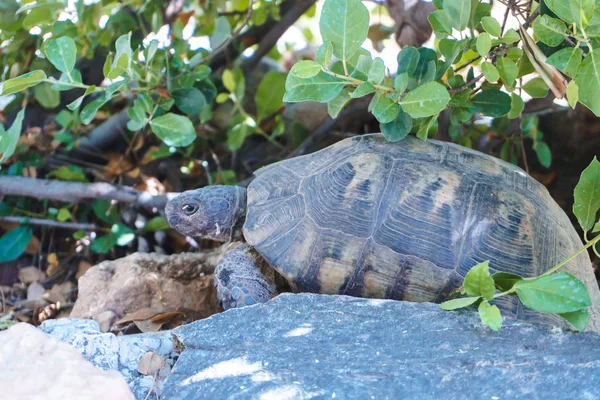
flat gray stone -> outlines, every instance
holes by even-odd
[[[282,399],[322,398],[357,399],[595,399],[600,398],[600,335],[571,333],[506,318],[499,334],[482,325],[475,311],[443,312],[437,305],[309,294],[283,294],[267,303],[229,311],[177,328],[173,332],[185,347],[163,387],[162,396],[166,399]]]

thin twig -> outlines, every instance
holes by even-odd
[[[527,158],[524,145],[523,134],[521,127],[522,121],[522,116],[520,115],[518,119],[517,133],[519,136],[521,147],[522,156],[525,168],[525,170],[528,175],[530,174],[529,169]]]
[[[8,222],[13,223],[22,223],[49,227],[53,227],[65,229],[75,230],[94,231],[103,230],[94,224],[81,223],[63,222],[46,219],[11,216],[12,217],[0,217],[0,221]]]
[[[178,193],[168,193],[164,195],[155,195],[126,186],[119,186],[106,183],[86,183],[39,179],[19,177],[0,176],[0,196],[9,195],[33,197],[39,199],[44,199],[68,202],[77,202],[88,201],[97,199],[112,200],[149,208],[163,209],[168,201]]]
[[[240,34],[243,29],[249,22],[252,14],[252,10],[254,2],[254,0],[250,0],[247,11],[246,15],[240,26],[234,31],[230,37],[229,37],[209,55],[200,62],[202,63],[206,63],[213,59],[215,56],[228,47],[231,42]]]
[[[455,89],[451,89],[450,88],[449,93],[453,94],[454,93],[460,92],[472,86],[480,79],[485,75],[483,74],[481,74],[476,77],[475,77],[463,85]]]

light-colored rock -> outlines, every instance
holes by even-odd
[[[40,326],[41,330],[55,338],[71,345],[87,360],[105,370],[113,370],[121,373],[137,398],[143,399],[153,387],[161,389],[164,379],[172,367],[177,356],[173,343],[172,333],[167,331],[162,332],[115,336],[111,333],[102,333],[97,321],[67,318],[46,321]],[[143,375],[138,371],[143,357],[149,352],[161,357],[165,363],[165,370],[160,372],[157,380],[152,376]]]
[[[122,375],[115,371],[106,371],[96,367],[82,357],[72,346],[61,342],[45,334],[38,329],[26,323],[20,323],[3,332],[0,332],[0,397],[13,400],[28,399],[60,400],[67,399],[105,399],[124,400],[135,399]]]
[[[71,313],[71,317],[100,320],[100,316],[107,311],[113,312],[117,319],[143,308],[152,308],[157,314],[180,311],[192,311],[200,318],[207,317],[221,310],[217,301],[212,275],[213,270],[224,252],[221,248],[199,253],[186,253],[169,256],[152,253],[138,253],[113,261],[106,261],[91,268],[79,279],[78,298]]]

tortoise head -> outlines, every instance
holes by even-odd
[[[241,187],[216,185],[194,190],[186,191],[169,201],[165,210],[169,224],[176,230],[185,235],[210,239],[223,242],[242,240],[242,226],[245,220],[246,208],[246,189]]]

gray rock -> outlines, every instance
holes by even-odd
[[[600,335],[574,333],[550,329],[506,318],[499,334],[482,325],[474,311],[444,312],[437,305],[309,294],[283,294],[265,304],[232,310],[175,329],[174,334],[186,347],[164,385],[162,395],[166,399],[294,399],[317,398],[364,399],[544,399],[600,399],[597,379],[600,375]]]
[[[45,321],[40,327],[43,332],[63,342],[70,344],[77,349],[82,356],[96,366],[105,370],[115,370],[121,372],[132,391],[138,399],[143,399],[152,388],[155,379],[151,376],[141,375],[138,371],[139,362],[142,356],[150,351],[163,357],[169,370],[178,356],[174,349],[172,335],[169,331],[134,335],[116,336],[111,333],[101,333],[97,321],[67,318],[66,319],[50,320]],[[156,386],[160,389],[165,378],[156,381]]]

